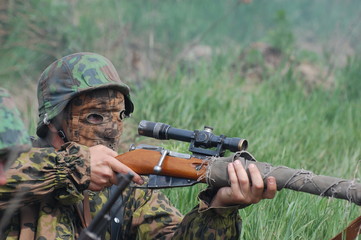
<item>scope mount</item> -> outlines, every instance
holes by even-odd
[[[219,135],[219,140],[217,145],[218,146],[213,149],[208,149],[207,146],[203,147],[202,148],[202,143],[207,143],[211,137],[215,135],[212,132],[213,128],[210,127],[205,125],[204,130],[200,131],[201,130],[195,130],[194,132],[194,136],[190,142],[189,151],[193,153],[196,157],[198,155],[201,157],[205,155],[207,156],[211,156],[220,157],[224,156],[225,150],[223,147],[224,139],[227,137],[223,135]]]

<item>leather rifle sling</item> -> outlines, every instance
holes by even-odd
[[[330,240],[354,240],[360,234],[361,228],[361,216],[359,216],[359,217],[352,221],[343,231],[338,234],[333,238]]]
[[[82,227],[82,228],[86,228],[89,227],[90,224],[92,219],[90,211],[89,195],[88,190],[86,190],[82,192],[84,197],[83,201],[75,205],[75,208],[81,221]]]
[[[36,217],[35,210],[34,206],[25,206],[21,208],[21,230],[19,238],[19,240],[26,240],[35,239],[35,233],[31,228],[30,226],[34,224],[35,226],[36,222]],[[31,224],[28,223],[33,223]]]
[[[82,193],[84,194],[83,207],[84,218],[86,227],[90,227],[89,226],[92,220],[90,209],[90,205],[89,194],[88,190],[86,190]]]

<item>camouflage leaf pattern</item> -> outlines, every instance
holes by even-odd
[[[123,194],[123,198],[125,202],[124,216],[122,228],[122,234],[121,239],[127,240],[140,239],[150,240],[153,239],[165,240],[176,239],[183,239],[185,240],[192,239],[196,240],[201,239],[239,239],[241,230],[241,220],[238,213],[238,206],[219,209],[216,210],[209,207],[209,203],[212,197],[205,191],[199,194],[200,204],[197,206],[184,217],[170,202],[168,198],[159,190],[152,190],[132,188],[130,186]]]
[[[30,152],[22,154],[7,174],[9,180],[8,184],[0,188],[0,216],[14,199],[14,195],[19,191],[24,193],[20,201],[20,209],[11,220],[10,224],[6,229],[4,236],[8,239],[19,239],[19,234],[26,230],[31,233],[27,239],[31,240],[36,239],[48,240],[59,239],[76,239],[79,232],[80,220],[72,205],[84,199],[81,193],[89,185],[89,153],[87,148],[73,143],[68,143],[57,153],[52,148],[34,149]],[[143,189],[128,188],[122,196],[125,200],[124,223],[122,227],[123,239],[238,239],[240,232],[240,220],[237,207],[214,210],[208,208],[211,197],[206,194],[200,195],[201,203],[183,218],[182,214],[172,206],[167,198],[162,192]],[[93,191],[90,195],[91,212],[94,217],[108,199],[108,190],[97,193]],[[105,239],[109,239],[108,232]],[[23,224],[19,222],[20,216]],[[35,216],[29,218],[25,216]]]
[[[73,204],[80,202],[83,198],[82,191],[87,188],[90,182],[90,158],[88,148],[74,143],[67,143],[57,152],[52,148],[33,148],[30,152],[24,153],[18,158],[6,174],[9,182],[5,185],[0,187],[0,223],[9,222],[9,226],[6,227],[4,233],[0,233],[0,239],[19,239],[20,233],[25,232],[29,233],[27,239],[53,239],[74,239],[75,234],[79,225],[74,208]],[[10,221],[3,218],[7,210],[13,207],[16,207],[17,211]],[[18,206],[11,206],[17,202]]]
[[[129,188],[125,193],[123,197],[125,200],[124,218],[122,228],[123,239],[172,239],[173,234],[177,229],[183,217],[179,210],[172,206],[166,196],[162,192],[143,189],[139,189]]]
[[[121,81],[115,68],[111,62],[106,58],[98,54],[83,52],[69,55],[62,58],[56,61],[46,68],[40,77],[38,85],[39,119],[37,131],[37,135],[41,137],[45,137],[47,128],[45,126],[45,122],[49,121],[62,112],[70,100],[81,93],[101,88],[111,88],[119,91],[125,95],[125,115],[129,116],[133,111],[134,107],[129,94],[129,88],[125,83]]]
[[[172,239],[177,240],[195,239],[196,240],[200,239],[215,240],[238,240],[240,237],[242,226],[242,222],[238,211],[240,207],[239,206],[235,206],[220,208],[210,208],[210,203],[214,194],[210,188],[208,188],[199,193],[198,197],[200,204],[188,213],[184,218]]]
[[[17,154],[23,152],[30,150],[31,145],[29,137],[22,121],[19,113],[13,100],[7,90],[0,88],[0,117],[1,121],[0,126],[0,154],[13,153],[17,158]]]

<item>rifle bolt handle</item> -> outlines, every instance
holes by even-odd
[[[167,150],[162,150],[161,153],[162,151],[162,155],[159,161],[155,167],[154,165],[153,171],[156,173],[160,173],[162,169],[162,165],[164,160],[166,156],[167,154],[168,156],[169,151]]]

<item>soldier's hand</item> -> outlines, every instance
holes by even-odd
[[[116,173],[121,173],[125,174],[129,172],[134,173],[133,181],[138,184],[143,184],[143,179],[137,174],[128,167],[119,161],[115,158],[118,154],[114,151],[102,145],[98,145],[89,148],[91,157],[90,161],[91,173],[91,180],[88,190],[99,191],[106,187],[110,186],[117,183]]]
[[[263,199],[270,199],[274,198],[277,190],[276,181],[274,177],[267,177],[267,189],[265,190],[264,182],[260,173],[256,165],[251,163],[249,166],[249,170],[251,182],[245,170],[240,161],[236,160],[228,165],[228,170],[229,178],[231,183],[231,187],[224,187],[219,189],[211,204],[212,207],[221,207],[235,205],[247,205],[257,203]]]

